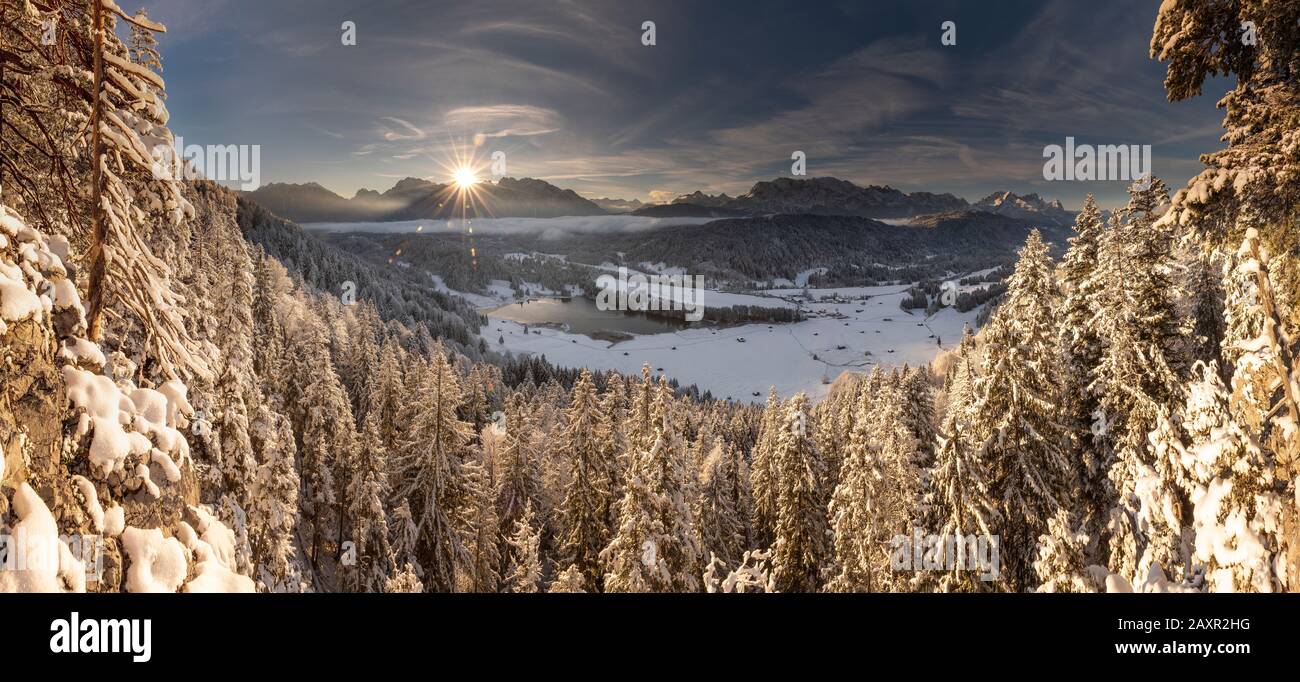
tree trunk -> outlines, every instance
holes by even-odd
[[[105,244],[107,237],[107,228],[102,209],[102,186],[103,182],[101,162],[103,151],[100,132],[102,100],[103,60],[103,13],[101,0],[92,0],[93,6],[94,54],[93,58],[94,70],[92,115],[91,119],[92,137],[92,240],[89,252],[91,262],[88,277],[88,337],[97,344],[102,339],[102,314],[104,303],[104,282],[106,271],[106,259]]]
[[[1274,297],[1267,264],[1262,257],[1257,236],[1248,233],[1248,246],[1251,256],[1260,265],[1255,272],[1260,302],[1264,315],[1264,330],[1275,351],[1273,355],[1274,369],[1278,372],[1287,413],[1293,425],[1300,426],[1300,399],[1291,380],[1292,373],[1296,371],[1296,363],[1291,357],[1288,336],[1274,304]],[[1283,548],[1286,553],[1287,572],[1285,589],[1289,592],[1300,592],[1300,538],[1300,488],[1300,439],[1300,435],[1293,433],[1288,440],[1279,439],[1279,473],[1287,480],[1295,493],[1290,506],[1284,514],[1284,536],[1289,539],[1289,546]]]

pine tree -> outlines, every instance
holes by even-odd
[[[1074,223],[1076,235],[1070,239],[1060,270],[1065,295],[1060,312],[1059,340],[1063,365],[1062,422],[1067,431],[1068,461],[1080,472],[1080,514],[1090,539],[1099,538],[1114,504],[1114,496],[1108,476],[1109,462],[1104,446],[1094,439],[1093,421],[1100,402],[1091,385],[1091,375],[1101,363],[1105,347],[1095,327],[1106,286],[1099,263],[1104,227],[1100,209],[1090,192]],[[1093,542],[1092,555],[1098,551]]]
[[[665,562],[674,590],[693,593],[701,588],[699,583],[701,554],[694,524],[692,509],[694,501],[690,497],[691,488],[688,482],[687,453],[676,425],[680,419],[672,392],[665,380],[660,379],[654,394],[651,413],[652,427],[652,445],[641,462],[645,482],[654,496],[656,504],[656,514],[664,533],[664,540],[658,544],[657,552]]]
[[[1232,248],[1239,244],[1247,229],[1276,226],[1294,211],[1294,197],[1300,196],[1300,152],[1292,140],[1300,112],[1295,96],[1297,78],[1294,59],[1300,52],[1300,36],[1295,29],[1300,20],[1300,6],[1268,0],[1242,0],[1231,3],[1164,2],[1154,25],[1149,55],[1168,64],[1164,86],[1171,102],[1200,96],[1209,78],[1235,77],[1237,83],[1218,103],[1224,111],[1225,148],[1203,156],[1207,167],[1176,194],[1165,222],[1195,228],[1212,246]],[[1276,253],[1294,252],[1300,240],[1295,230],[1268,229],[1271,250]],[[1254,28],[1255,41],[1242,40],[1245,21]]]
[[[398,497],[408,499],[417,534],[416,551],[423,569],[425,588],[437,592],[452,591],[457,584],[457,575],[467,569],[471,562],[467,545],[467,536],[471,525],[465,515],[472,490],[465,466],[466,451],[472,436],[469,425],[455,415],[461,397],[459,384],[440,343],[435,346],[428,366],[422,369],[420,389],[413,402],[421,407],[412,422],[400,456]]]
[[[563,531],[560,541],[560,555],[562,560],[576,567],[591,584],[596,585],[600,577],[599,554],[610,541],[610,509],[614,504],[615,463],[607,458],[609,448],[600,441],[602,417],[590,373],[584,368],[573,388],[558,447],[560,458],[570,465],[568,482],[559,511]]]
[[[419,577],[414,566],[408,562],[399,573],[386,580],[383,591],[386,593],[420,593],[424,592],[424,586]]]
[[[609,544],[600,554],[604,570],[604,592],[671,592],[673,587],[673,577],[664,559],[659,555],[658,547],[667,541],[662,523],[657,514],[657,500],[646,484],[642,468],[639,461],[628,472],[619,506],[620,524]]]
[[[820,589],[822,568],[828,557],[826,509],[825,466],[813,442],[808,424],[807,396],[799,392],[786,405],[775,445],[771,454],[776,481],[776,496],[775,541],[773,547],[773,576],[779,592],[816,592]]]
[[[349,471],[355,458],[356,439],[350,405],[330,361],[326,342],[320,325],[305,319],[302,330],[303,338],[292,350],[291,363],[299,436],[300,469],[304,494],[301,498],[305,514],[311,519],[311,541],[309,553],[314,570],[320,570],[320,551],[331,530],[342,528],[340,485],[345,484],[336,478],[336,473]]]
[[[283,294],[284,269],[258,247],[254,252],[254,277],[252,315],[257,343],[252,345],[254,369],[260,384],[273,401],[284,395],[285,376],[282,369],[284,349],[282,324],[276,311],[276,302]],[[275,404],[276,409],[284,409],[284,404]]]
[[[363,432],[360,436],[357,457],[358,468],[351,480],[347,507],[345,513],[351,528],[351,536],[355,551],[356,563],[345,571],[347,588],[357,592],[381,592],[387,577],[395,568],[388,565],[392,552],[389,542],[389,527],[384,503],[389,493],[387,475],[388,469],[387,454],[382,445],[377,416],[372,414],[365,420]]]
[[[539,446],[535,440],[539,427],[535,417],[523,396],[517,394],[508,399],[505,414],[506,432],[497,465],[497,516],[501,529],[512,529],[526,507],[530,505],[535,509],[541,506],[542,485],[538,450]]]
[[[630,406],[628,410],[626,435],[629,452],[645,451],[652,445],[653,434],[651,413],[653,401],[654,385],[650,377],[650,368],[647,363],[642,369],[642,376],[639,382],[630,382],[628,389],[630,396]],[[631,466],[630,461],[627,466]]]
[[[756,544],[761,547],[769,547],[775,540],[774,530],[776,519],[776,476],[773,463],[772,452],[778,437],[783,409],[773,386],[769,393],[763,413],[757,440],[751,454],[751,487],[754,503],[754,517],[751,524]]]
[[[859,398],[858,414],[848,443],[839,482],[832,495],[828,507],[829,522],[832,532],[836,574],[826,587],[830,592],[866,592],[882,590],[888,581],[885,548],[890,535],[893,513],[889,498],[889,467],[874,439],[871,396],[864,394]]]
[[[548,588],[547,593],[585,593],[585,580],[581,571],[575,565],[571,565],[563,571],[559,572],[555,579]]]
[[[510,547],[509,566],[505,579],[506,591],[518,593],[534,593],[538,591],[541,577],[541,566],[539,557],[540,537],[539,532],[535,525],[535,517],[530,501],[525,507],[523,513],[515,523],[513,533],[508,542]]]
[[[1106,294],[1102,297],[1097,329],[1106,346],[1101,361],[1094,369],[1092,387],[1098,396],[1098,440],[1108,452],[1110,482],[1116,495],[1108,527],[1111,570],[1131,580],[1146,573],[1147,561],[1156,560],[1169,572],[1179,564],[1180,521],[1170,527],[1149,517],[1154,506],[1143,503],[1143,496],[1181,496],[1165,471],[1156,471],[1148,440],[1159,414],[1173,410],[1181,402],[1186,362],[1186,341],[1173,299],[1175,288],[1168,274],[1173,264],[1170,234],[1156,223],[1167,197],[1164,184],[1156,177],[1130,187],[1130,202],[1123,212],[1123,220],[1105,234],[1101,251],[1108,264],[1104,271]]]
[[[931,383],[932,375],[928,367],[905,368],[901,378],[901,387],[904,410],[904,421],[915,438],[918,446],[917,465],[928,468],[932,464],[936,435],[933,390]]]
[[[401,365],[402,350],[394,339],[386,339],[379,352],[377,366],[369,380],[370,394],[365,401],[367,408],[367,415],[375,414],[379,429],[380,441],[386,451],[394,452],[399,446],[404,405],[403,396],[411,394],[406,392]]]
[[[502,546],[501,528],[496,508],[496,488],[488,464],[482,460],[466,467],[466,474],[470,484],[470,495],[471,501],[467,516],[471,527],[469,546],[469,552],[472,558],[471,566],[465,580],[465,590],[483,593],[497,592],[501,586]]]
[[[611,376],[601,399],[595,437],[600,451],[600,461],[606,463],[611,475],[611,484],[609,492],[609,504],[607,512],[607,526],[612,532],[618,525],[618,503],[622,496],[622,487],[629,467],[628,456],[628,442],[624,426],[627,420],[626,399],[623,382],[616,373]],[[601,581],[596,581],[592,584],[599,585]]]
[[[1036,229],[1028,238],[1008,284],[1007,294],[986,329],[984,365],[976,384],[971,426],[975,456],[989,468],[989,493],[996,502],[1002,519],[997,532],[1001,539],[1003,574],[1008,590],[1020,591],[1037,583],[1032,564],[1038,537],[1047,529],[1047,521],[1071,495],[1074,472],[1066,460],[1063,448],[1064,428],[1060,421],[1058,356],[1056,352],[1054,302],[1057,295],[1047,248]]]
[[[249,417],[262,401],[262,393],[254,383],[252,342],[254,330],[251,308],[253,300],[253,278],[251,273],[236,270],[233,274],[229,295],[221,301],[220,317],[225,333],[217,339],[220,358],[217,368],[215,411],[212,417],[217,426],[215,437],[206,439],[214,447],[223,490],[229,493],[242,510],[251,506],[250,486],[254,477],[257,463],[250,439]]]
[[[694,511],[702,552],[718,558],[729,566],[738,564],[747,545],[748,497],[748,478],[743,459],[730,444],[720,440],[715,442],[710,453],[704,461],[700,477],[700,494]]]
[[[294,465],[295,443],[288,419],[261,404],[251,424],[252,445],[262,457],[251,487],[251,505],[248,511],[253,560],[258,567],[257,578],[261,589],[270,592],[297,592],[303,588],[299,569],[295,563],[299,500],[299,477]]]
[[[348,342],[339,352],[340,377],[347,389],[351,402],[358,429],[362,428],[371,408],[370,401],[375,392],[371,382],[380,359],[380,350],[374,326],[377,316],[372,305],[363,301],[347,308],[344,315],[349,336]]]
[[[157,50],[157,40],[154,35],[154,31],[147,28],[150,23],[147,11],[141,7],[132,18],[134,21],[130,22],[130,31],[131,41],[129,50],[131,61],[157,74],[161,74],[163,70],[160,56]],[[165,96],[164,92],[159,96]]]
[[[974,402],[974,390],[977,380],[976,368],[979,361],[975,339],[968,326],[963,329],[963,336],[957,347],[957,361],[953,364],[946,386],[946,396],[945,419],[961,420],[964,425],[969,418],[970,410]],[[970,443],[964,428],[953,435],[965,439]]]
[[[945,542],[950,538],[991,538],[1001,521],[996,500],[991,497],[987,484],[988,474],[985,465],[960,435],[966,413],[959,408],[948,413],[941,430],[933,470],[930,475],[927,499],[930,525]],[[982,591],[989,586],[970,571],[975,567],[957,564],[940,578],[937,586],[940,591],[949,592]],[[959,363],[968,363],[964,352]]]
[[[1087,571],[1084,554],[1088,540],[1087,533],[1076,530],[1067,509],[1060,509],[1048,522],[1047,532],[1039,537],[1038,554],[1033,567],[1041,583],[1037,591],[1044,592],[1081,593],[1096,592]]]

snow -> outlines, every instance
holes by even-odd
[[[25,283],[0,272],[0,318],[9,323],[25,320],[38,314],[44,309],[39,297],[29,289]]]
[[[161,497],[161,492],[157,485],[153,482],[149,468],[146,464],[142,463],[136,466],[135,472],[136,476],[140,477],[142,480],[147,492],[156,499]]]
[[[796,303],[774,296],[755,294],[724,292],[712,290],[705,290],[702,299],[706,307],[713,307],[722,308],[736,306],[750,306],[772,308],[792,308],[799,307]]]
[[[807,286],[810,279],[813,275],[821,275],[826,273],[828,269],[824,267],[820,267],[803,271],[797,274],[793,281],[785,278],[775,278],[772,282],[773,286],[784,287],[791,287],[802,288]]]
[[[106,363],[106,359],[98,345],[83,338],[75,337],[66,340],[60,351],[60,358],[74,365],[101,367]]]
[[[13,491],[12,506],[18,521],[14,524],[8,541],[3,564],[0,568],[0,593],[27,592],[85,592],[85,566],[74,557],[68,547],[59,537],[57,525],[46,504],[27,483],[23,482]]]
[[[178,535],[183,543],[192,553],[196,562],[194,568],[195,577],[185,584],[183,591],[194,593],[251,593],[257,591],[254,582],[247,577],[234,572],[231,568],[235,562],[235,537],[233,532],[218,520],[204,507],[189,507],[198,519],[199,527],[198,532],[187,523],[181,521]]]
[[[1272,591],[1271,584],[1265,577],[1270,574],[1271,551],[1264,545],[1264,535],[1257,526],[1269,519],[1281,518],[1282,510],[1275,500],[1257,499],[1256,505],[1272,507],[1258,509],[1255,520],[1248,519],[1242,508],[1224,504],[1232,493],[1232,480],[1220,478],[1211,481],[1205,486],[1199,486],[1190,494],[1194,509],[1193,520],[1196,558],[1203,560],[1212,558],[1220,568],[1207,575],[1207,582],[1215,592],[1238,592],[1235,580],[1237,566],[1248,567],[1254,580],[1251,587],[1254,591],[1267,592]],[[1278,532],[1277,524],[1270,524],[1267,530]]]
[[[509,283],[501,280],[492,280],[488,287],[490,294],[486,295],[452,290],[445,283],[441,276],[429,274],[435,289],[443,293],[460,297],[477,307],[481,309],[494,307],[515,301],[514,294],[510,287]]]
[[[129,527],[121,532],[121,543],[131,561],[126,577],[127,591],[135,593],[159,593],[176,592],[188,573],[185,547],[174,537],[164,537],[160,528],[144,529]]]
[[[181,472],[170,456],[160,450],[154,449],[151,454],[151,462],[157,463],[162,467],[167,480],[173,483],[181,481]]]
[[[979,308],[963,313],[947,307],[928,319],[917,311],[910,315],[898,308],[908,286],[855,287],[809,291],[815,299],[823,299],[835,294],[872,299],[842,303],[821,302],[804,307],[813,316],[799,323],[769,324],[762,323],[728,327],[698,326],[675,332],[640,336],[615,344],[534,324],[526,335],[521,324],[492,317],[479,333],[495,349],[499,337],[505,338],[505,348],[513,352],[545,355],[548,360],[562,366],[617,370],[625,374],[638,374],[645,363],[686,385],[694,383],[718,397],[751,402],[763,402],[771,385],[783,396],[805,390],[814,400],[825,396],[831,387],[821,379],[833,380],[843,371],[866,371],[874,364],[915,366],[929,363],[940,349],[951,349],[959,342],[964,325],[973,327]],[[705,291],[706,304],[715,304],[711,296],[724,296],[726,301],[757,300],[746,304],[773,306],[782,299]]]
[[[236,541],[235,534],[218,519],[204,505],[190,508],[198,519],[198,526],[197,531],[201,534],[199,538],[212,549],[215,558],[225,565],[229,566],[235,564],[235,547]]]
[[[184,437],[175,427],[184,424],[184,415],[194,413],[186,398],[186,387],[178,381],[169,381],[156,390],[134,387],[128,382],[121,388],[107,377],[65,364],[63,371],[66,395],[72,404],[84,412],[76,434],[81,437],[93,425],[94,433],[89,453],[92,466],[102,477],[121,468],[128,455],[144,455],[154,451],[165,456],[161,459],[171,481],[179,480],[178,473],[174,479],[171,470],[188,459],[189,447]],[[148,468],[141,465],[151,492],[157,496],[156,488],[147,477]]]
[[[117,468],[130,453],[143,454],[127,435],[123,427],[123,416],[120,411],[123,396],[108,377],[94,374],[69,365],[62,368],[66,394],[70,403],[85,411],[77,435],[84,435],[87,425],[86,417],[95,429],[89,453],[91,465],[104,477]]]
[[[62,279],[55,283],[54,288],[55,297],[53,303],[55,309],[74,308],[84,313],[80,298],[75,286],[71,280],[67,279]]]
[[[186,398],[186,390],[183,384],[172,380],[160,386],[157,391],[151,389],[137,388],[131,391],[129,395],[135,409],[134,427],[136,431],[148,435],[157,446],[166,453],[176,454],[182,463],[188,456],[188,443],[182,434],[171,425],[184,425],[184,415],[194,413]]]
[[[104,523],[102,533],[107,537],[116,537],[122,533],[125,527],[124,509],[120,506],[115,504],[104,513]]]
[[[99,501],[97,492],[93,484],[83,476],[74,475],[72,479],[83,499],[85,508],[92,521],[93,527],[97,533],[104,533],[105,517],[104,511]]]

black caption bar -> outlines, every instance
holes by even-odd
[[[10,650],[52,671],[89,666],[208,666],[204,661],[227,661],[236,671],[255,660],[265,670],[358,669],[413,663],[433,657],[489,661],[494,671],[505,668],[536,672],[572,659],[626,665],[640,655],[648,666],[679,656],[695,670],[713,669],[726,673],[787,659],[809,669],[890,658],[974,666],[972,673],[987,670],[990,659],[1006,664],[1033,659],[1085,660],[1099,667],[1266,664],[1294,653],[1290,624],[1300,600],[1291,595],[370,595],[6,595],[0,599],[0,636]]]

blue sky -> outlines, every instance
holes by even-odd
[[[1190,102],[1167,103],[1162,86],[1164,67],[1146,56],[1157,3],[1132,0],[923,0],[815,2],[498,0],[422,1],[145,0],[142,5],[170,29],[160,40],[174,131],[189,144],[260,144],[263,182],[318,182],[348,197],[361,187],[383,190],[405,175],[445,180],[452,156],[472,154],[482,163],[496,149],[507,152],[508,175],[538,177],[587,195],[648,199],[695,191],[740,193],[760,180],[789,174],[791,151],[807,153],[809,175],[955,194],[975,200],[996,189],[1039,193],[1074,208],[1090,190],[1109,206],[1123,201],[1124,183],[1047,182],[1042,178],[1043,148],[1072,136],[1080,143],[1153,145],[1153,170],[1176,188],[1199,169],[1198,155],[1221,147],[1216,101],[1229,84],[1212,82],[1205,95]],[[957,23],[957,45],[940,45],[942,22]],[[356,22],[357,46],[341,45],[342,22]],[[641,45],[641,24],[655,21],[657,45]]]

